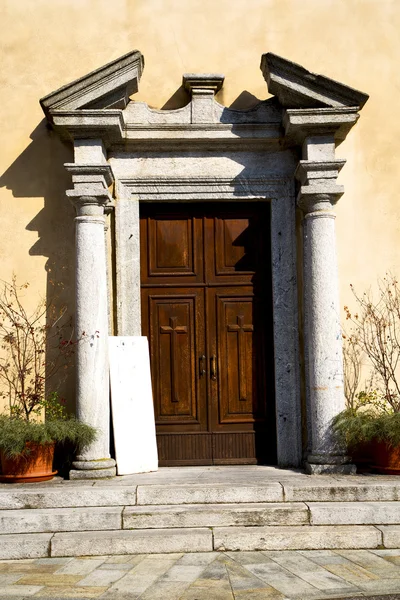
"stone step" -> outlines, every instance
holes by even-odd
[[[346,525],[400,525],[400,502],[381,502],[295,503],[280,503],[196,504],[172,505],[158,505],[115,507],[85,507],[7,510],[0,511],[0,534],[62,532],[131,529],[161,529],[215,527],[253,527],[303,525],[311,524],[316,526],[329,525],[335,526]]]
[[[91,530],[116,530],[122,528],[122,515],[123,507],[99,507],[77,508],[36,509],[4,510],[0,512],[0,532],[4,534],[33,533],[84,531]]]
[[[395,548],[399,546],[400,526],[334,526],[291,525],[287,526],[190,528],[99,531],[19,534],[0,535],[0,559],[19,559],[49,557],[87,556],[120,555],[126,554],[224,551],[287,550],[322,550]]]
[[[137,505],[171,505],[194,504],[223,504],[273,502],[284,502],[283,489],[279,482],[271,482],[260,484],[251,485],[215,484],[203,482],[202,484],[148,485],[138,486],[137,493]]]
[[[123,513],[123,529],[132,529],[175,528],[230,526],[300,525],[309,523],[309,511],[307,505],[303,503],[255,503],[247,504],[236,504],[172,505],[126,507]]]
[[[74,556],[95,556],[104,555],[105,551],[109,555],[190,552],[208,552],[213,550],[213,537],[212,530],[208,528],[189,528],[185,529],[170,529],[166,535],[166,529],[138,530],[131,530],[96,532],[56,533],[51,540],[51,556],[55,557]]]
[[[308,505],[310,512],[310,523],[314,525],[346,525],[371,524],[375,525],[400,524],[400,502],[313,502],[309,502]]]
[[[67,482],[64,484],[58,484],[54,487],[48,486],[40,487],[35,483],[35,489],[28,489],[21,487],[14,489],[8,489],[9,484],[6,484],[0,488],[0,510],[33,509],[79,507],[114,506],[127,506],[136,504],[136,492],[137,486],[121,486],[99,487],[91,485],[82,486],[72,485]]]
[[[362,482],[358,481],[353,482],[353,477],[345,481],[302,479],[297,483],[272,481],[266,482],[254,481],[250,484],[220,483],[163,484],[123,485],[119,483],[107,482],[85,485],[74,482],[66,482],[46,486],[36,483],[34,490],[21,486],[0,485],[0,510],[8,510],[38,508],[46,508],[114,506],[158,505],[207,504],[278,502],[388,502],[400,500],[400,483],[393,479],[379,479],[372,476],[370,482],[364,477]]]
[[[375,548],[382,547],[384,543],[383,533],[379,527],[369,526],[310,526],[242,527],[218,527],[213,529],[214,543],[214,550],[222,551],[227,550],[233,551],[238,550],[243,551],[266,550],[310,550]]]

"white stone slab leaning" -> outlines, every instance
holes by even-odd
[[[124,475],[154,471],[158,470],[158,461],[150,369],[148,342],[147,338],[142,336],[109,336],[109,351],[112,417],[117,467],[117,475]]]

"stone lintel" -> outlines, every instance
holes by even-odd
[[[182,80],[182,84],[186,91],[188,91],[191,95],[195,92],[206,93],[211,93],[214,95],[222,88],[225,76],[222,74],[212,74],[214,73],[203,74],[185,73]]]
[[[48,121],[53,122],[53,112],[57,110],[73,110],[86,109],[125,108],[129,100],[129,96],[138,91],[138,84],[143,70],[144,62],[143,56],[137,49],[86,75],[70,83],[49,94],[39,101]]]
[[[285,111],[283,117],[283,125],[285,129],[285,133],[289,141],[298,145],[302,145],[305,139],[310,136],[322,136],[333,135],[336,143],[337,144],[341,143],[358,120],[359,116],[357,107],[351,107],[349,108],[325,108],[289,109]]]
[[[267,83],[269,92],[277,97],[283,106],[289,108],[336,107],[357,107],[362,108],[369,96],[364,93],[325,76],[313,73],[298,64],[272,53],[267,53],[262,55],[260,68]]]
[[[225,123],[181,123],[153,125],[125,123],[124,114],[121,110],[84,110],[80,111],[58,111],[53,115],[54,121],[54,128],[62,139],[70,142],[79,139],[94,139],[100,136],[107,150],[120,146],[126,152],[132,149],[168,151],[178,149],[182,152],[197,149],[201,147],[209,148],[210,144],[215,148],[226,150],[227,143],[236,148],[240,147],[252,149],[265,149],[266,145],[280,147],[282,131],[279,123],[241,123],[237,124]]]

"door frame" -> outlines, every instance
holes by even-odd
[[[193,159],[193,177],[177,177],[177,158],[172,164],[166,153],[163,173],[160,178],[157,161],[150,153],[146,158],[150,168],[157,170],[157,179],[137,177],[134,161],[136,157],[132,156],[131,168],[127,168],[126,153],[122,154],[125,158],[123,171],[118,178],[118,167],[121,155],[117,153],[110,159],[116,176],[116,188],[118,199],[115,208],[116,284],[117,335],[141,335],[139,202],[164,202],[170,203],[203,202],[246,202],[269,201],[271,205],[271,215],[270,219],[273,320],[277,462],[279,467],[300,466],[302,457],[299,343],[296,234],[295,185],[291,175],[276,177],[257,173],[257,178],[245,177],[227,179],[224,168],[208,177],[199,179],[195,174],[203,169],[211,170],[209,158],[205,153]],[[226,152],[224,159],[227,165],[238,162],[235,153]],[[184,160],[188,158],[183,149],[180,158]],[[289,161],[282,159],[283,165]],[[251,165],[251,152],[248,160]]]

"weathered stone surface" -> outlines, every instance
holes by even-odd
[[[364,478],[362,479],[358,478],[349,478],[349,482],[338,481],[325,479],[316,479],[315,481],[305,482],[301,480],[294,482],[283,482],[284,490],[285,500],[291,502],[301,501],[308,502],[367,502],[396,501],[400,499],[400,482],[392,481],[384,481],[380,482],[374,481],[370,483]]]
[[[167,536],[165,530],[159,529],[140,531],[118,531],[96,532],[56,533],[51,540],[51,556],[103,556],[105,551],[110,555],[117,554],[163,553],[182,552],[203,552],[212,550],[212,533],[210,529],[179,529],[169,530]]]
[[[396,502],[340,502],[334,503],[328,502],[326,503],[309,503],[311,523],[315,525],[341,525],[349,524],[353,525],[364,524],[390,524],[388,523],[400,524],[400,503]]]
[[[377,528],[382,532],[383,536],[383,546],[387,548],[400,548],[400,525],[389,525],[387,526],[378,526]]]
[[[112,506],[127,506],[136,504],[136,486],[101,487],[72,485],[67,484],[54,489],[45,488],[41,489],[29,490],[24,489],[14,490],[4,489],[0,491],[0,510],[9,509],[13,510],[18,509],[33,509],[56,508],[81,507]]]
[[[38,533],[36,534],[26,534],[4,535],[0,535],[0,559],[21,559],[40,558],[50,556],[50,541],[53,535],[50,533]]]
[[[72,463],[72,468],[80,470],[80,469],[87,470],[101,470],[113,468],[115,467],[115,461],[112,459],[103,459],[99,460],[95,460],[79,461],[77,460]]]
[[[52,120],[52,111],[57,110],[73,110],[85,108],[124,108],[129,100],[129,96],[138,90],[138,84],[143,69],[144,61],[143,57],[137,49],[78,79],[49,94],[40,100],[41,106],[48,119]]]
[[[270,52],[262,55],[260,68],[268,85],[268,89],[271,94],[276,95],[283,106],[295,108],[304,107],[362,107],[368,99],[369,95],[322,75],[313,73],[296,63]]]
[[[121,519],[122,507],[91,507],[89,508],[68,508],[24,510],[10,510],[0,511],[0,532],[8,534],[71,531],[96,530],[106,530],[121,529]]]
[[[294,189],[293,186],[285,198],[274,198],[271,203],[271,258],[273,289],[274,354],[285,359],[275,361],[275,393],[276,403],[279,408],[276,412],[277,444],[278,465],[282,467],[295,466],[301,464],[302,454],[300,385],[298,336],[295,334],[298,329],[298,300],[297,281],[294,275],[296,271],[295,216],[293,209],[293,199]]]
[[[314,475],[339,474],[344,475],[355,475],[357,470],[355,464],[313,464],[307,462],[305,465],[305,470],[307,474]]]
[[[282,486],[276,482],[268,483],[270,484],[249,486],[242,485],[240,486],[215,484],[173,485],[175,486],[165,485],[139,485],[137,491],[137,505],[152,505],[195,504],[210,504],[268,502],[283,502]]]
[[[214,537],[214,550],[306,550],[344,548],[377,548],[381,543],[381,532],[373,526],[338,526],[334,527],[324,526],[313,527],[309,526],[292,526],[278,527],[237,527],[217,528],[213,529]]]
[[[116,274],[117,332],[119,336],[136,336],[141,335],[140,260],[139,210],[139,203],[135,198],[120,198],[116,204],[115,211]]]
[[[284,525],[296,525],[308,523],[308,510],[305,504],[297,503],[278,503],[264,504],[255,503],[251,504],[231,504],[168,506],[143,507],[139,506],[125,509],[123,515],[123,529],[144,528],[188,527],[241,526]]]
[[[88,469],[76,470],[72,469],[69,473],[69,478],[72,480],[80,480],[103,479],[112,478],[116,476],[116,466],[111,468],[103,469]]]

